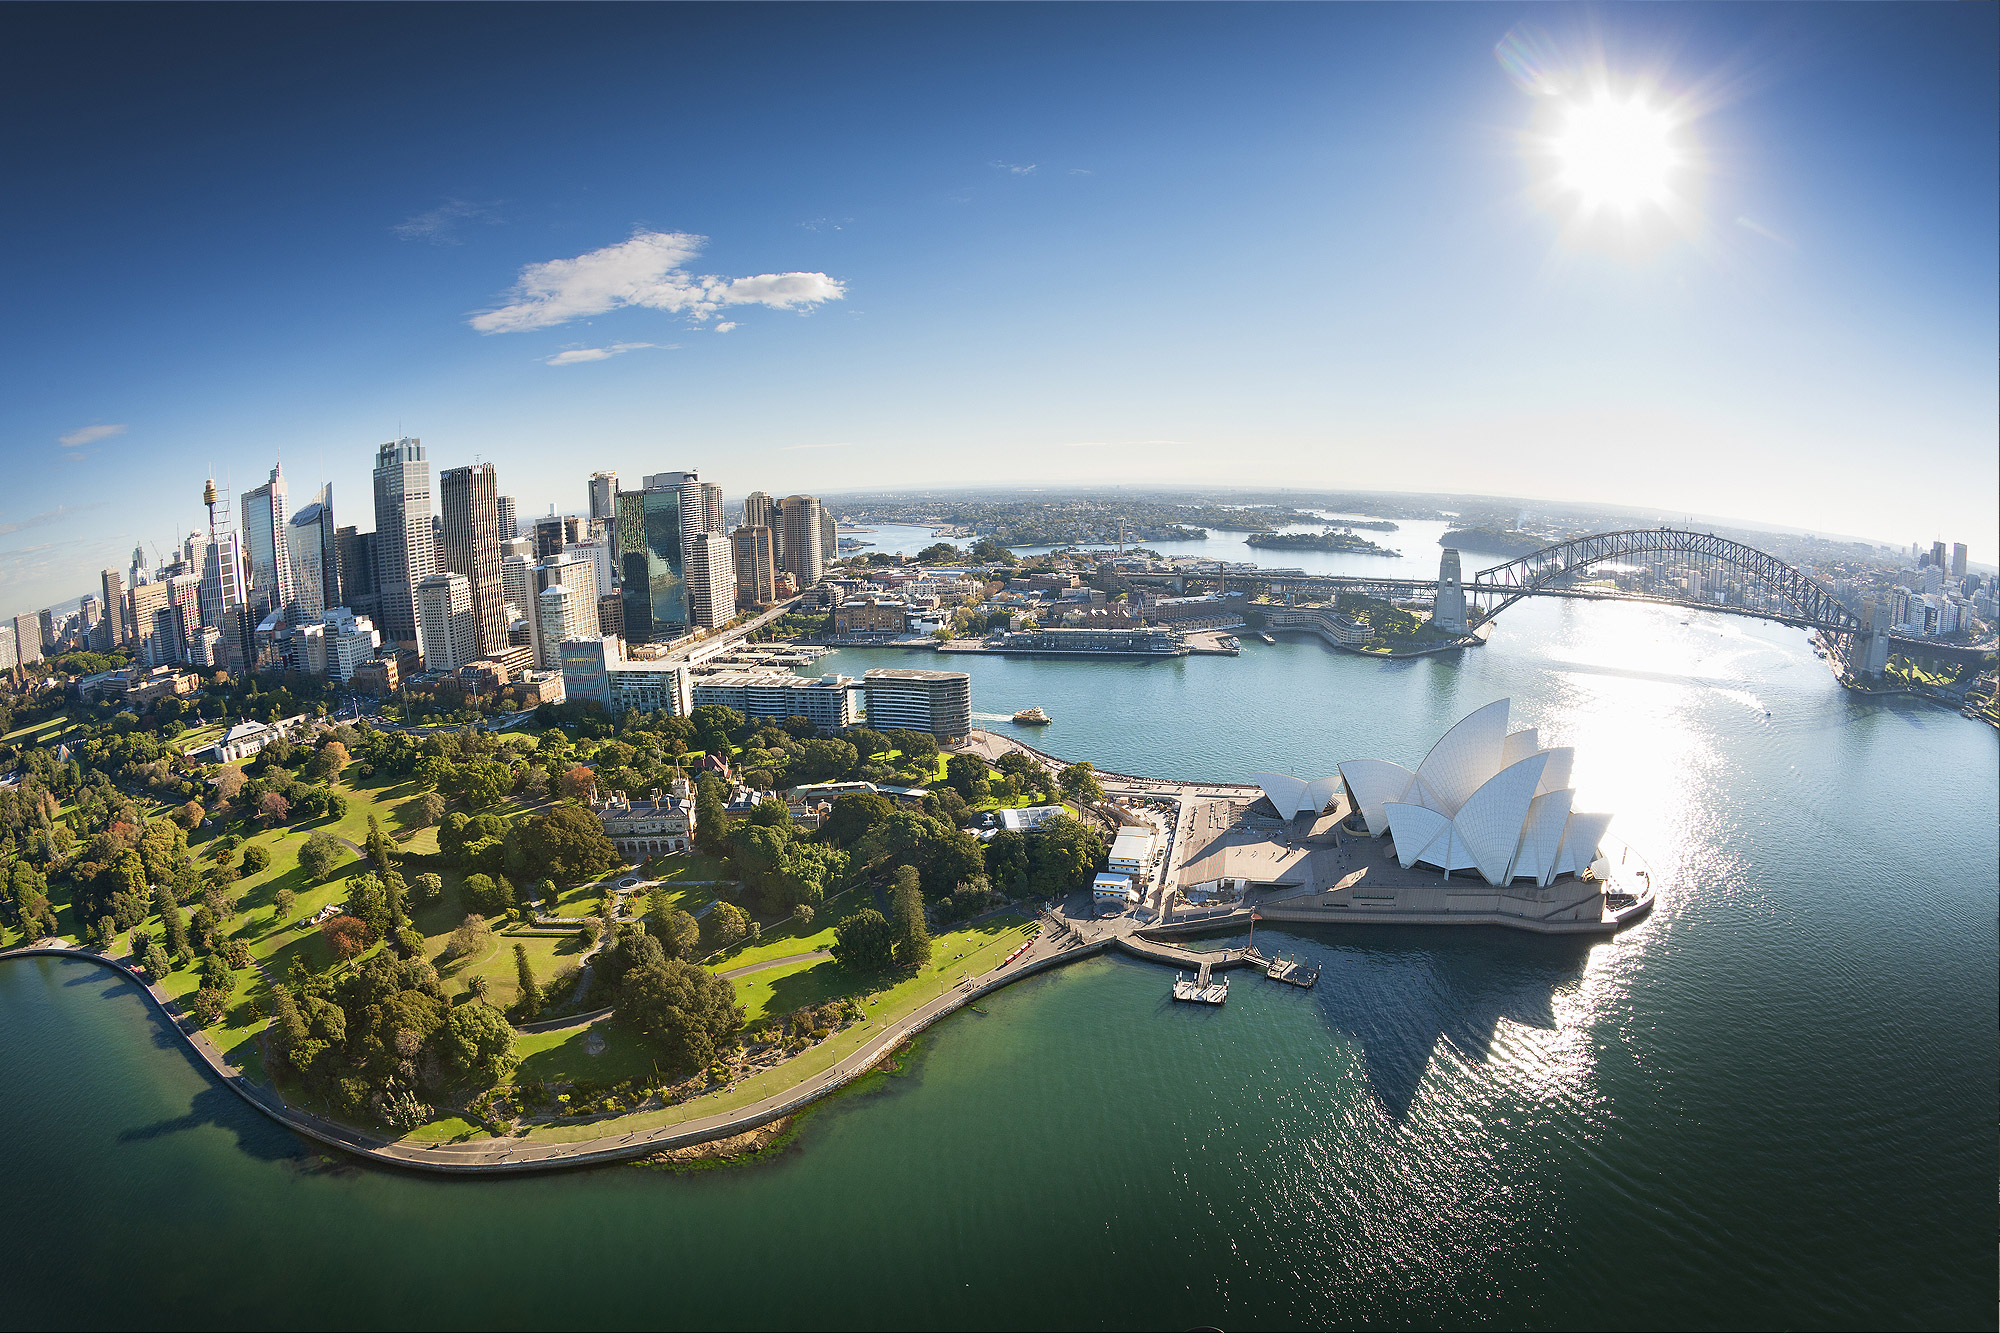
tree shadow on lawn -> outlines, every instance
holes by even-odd
[[[367,871],[367,867],[357,859],[350,862],[324,883],[314,880],[303,867],[297,866],[264,882],[245,896],[238,906],[246,916],[254,911],[266,913],[260,925],[247,920],[237,934],[247,944],[262,943],[275,935],[297,929],[301,919],[295,916],[279,921],[270,918],[278,889],[289,888],[302,900],[309,893],[328,888],[338,889],[347,880]]]
[[[892,984],[897,978],[888,974],[879,977],[859,976],[849,972],[835,960],[824,960],[808,968],[783,975],[769,983],[770,999],[765,1007],[765,1016],[775,1019],[782,1018],[801,1008],[816,1007],[840,998],[859,994],[868,989]]]

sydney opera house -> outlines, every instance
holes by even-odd
[[[1370,836],[1390,835],[1401,867],[1427,866],[1446,873],[1474,872],[1495,888],[1523,881],[1545,888],[1563,876],[1604,878],[1600,847],[1612,816],[1576,811],[1569,779],[1574,754],[1570,748],[1541,748],[1534,728],[1507,732],[1509,701],[1502,699],[1472,712],[1447,732],[1414,771],[1384,759],[1340,763],[1338,776],[1310,782],[1277,773],[1253,775],[1281,817],[1290,820],[1302,812],[1318,813],[1344,792],[1347,810],[1358,814]]]

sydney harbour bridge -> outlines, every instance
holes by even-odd
[[[1812,632],[1843,674],[1878,672],[1887,652],[1908,649],[1930,655],[1937,646],[1865,631],[1860,618],[1801,570],[1763,551],[1717,535],[1663,527],[1598,533],[1561,541],[1474,574],[1461,583],[1466,603],[1485,623],[1526,597],[1645,601],[1692,607],[1711,612],[1750,616],[1800,627]],[[1405,604],[1433,603],[1446,581],[1307,574],[1270,570],[1247,576],[1243,581],[1261,585],[1273,596],[1330,601],[1344,594],[1359,594]],[[1674,581],[1633,579],[1630,574],[1658,566],[1674,570]]]

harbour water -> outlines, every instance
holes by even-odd
[[[1501,695],[1549,741],[1576,745],[1579,806],[1610,810],[1668,887],[1649,920],[1608,942],[1550,939],[1488,929],[1346,928],[1258,935],[1323,973],[1309,992],[1244,975],[1222,1008],[1172,1004],[1169,972],[1137,962],[1093,961],[1009,989],[933,1029],[899,1074],[814,1116],[795,1146],[763,1164],[682,1176],[621,1168],[500,1182],[433,1181],[322,1161],[200,1075],[129,987],[81,964],[0,964],[0,1235],[11,1280],[0,1324],[985,1327],[1578,1326],[1992,1326],[1994,1102],[2000,1041],[1996,734],[1911,700],[1867,701],[1842,692],[1797,630],[1661,607],[1529,601],[1508,611],[1487,648],[1384,664],[1308,641],[1244,642],[1241,657],[1110,663],[957,656],[988,727],[1035,703],[1055,717],[1031,743],[1126,771],[1226,779],[1271,767],[1315,778],[1350,756],[1415,760],[1453,719]],[[839,651],[813,672],[929,660],[885,651]]]

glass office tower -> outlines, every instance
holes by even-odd
[[[651,487],[638,491],[620,491],[616,497],[616,538],[626,640],[633,643],[661,642],[687,633],[689,618],[688,592],[684,575],[681,494],[679,487]]]

